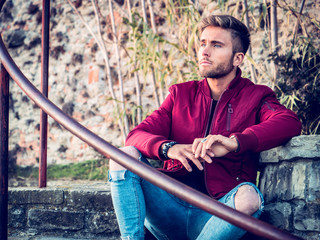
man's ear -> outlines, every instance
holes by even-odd
[[[234,67],[238,67],[243,62],[244,58],[244,54],[242,52],[238,52],[234,54],[233,61],[233,65]]]

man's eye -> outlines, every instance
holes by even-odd
[[[205,43],[201,43],[200,45],[201,47],[205,47],[207,45]]]
[[[219,44],[214,44],[214,47],[216,47],[220,48],[222,46]]]

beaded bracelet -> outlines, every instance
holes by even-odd
[[[165,159],[169,159],[169,157],[167,155],[169,149],[173,146],[179,143],[173,141],[171,142],[165,143],[163,148],[162,151],[162,155],[163,155]]]

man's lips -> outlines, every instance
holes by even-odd
[[[211,61],[205,60],[200,60],[200,65],[211,65],[212,64]]]

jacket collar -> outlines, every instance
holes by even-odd
[[[235,88],[239,83],[240,85],[241,81],[242,77],[241,79],[242,72],[240,68],[237,68],[236,76],[230,83],[227,88],[227,90],[228,90]]]
[[[244,81],[241,81],[242,78],[241,77],[242,72],[240,68],[237,68],[237,70],[236,77],[231,81],[226,90],[230,90],[236,88],[236,86],[240,84],[240,83]],[[211,98],[211,93],[210,88],[208,83],[207,78],[206,78],[202,80],[203,84],[203,91],[205,95]]]

